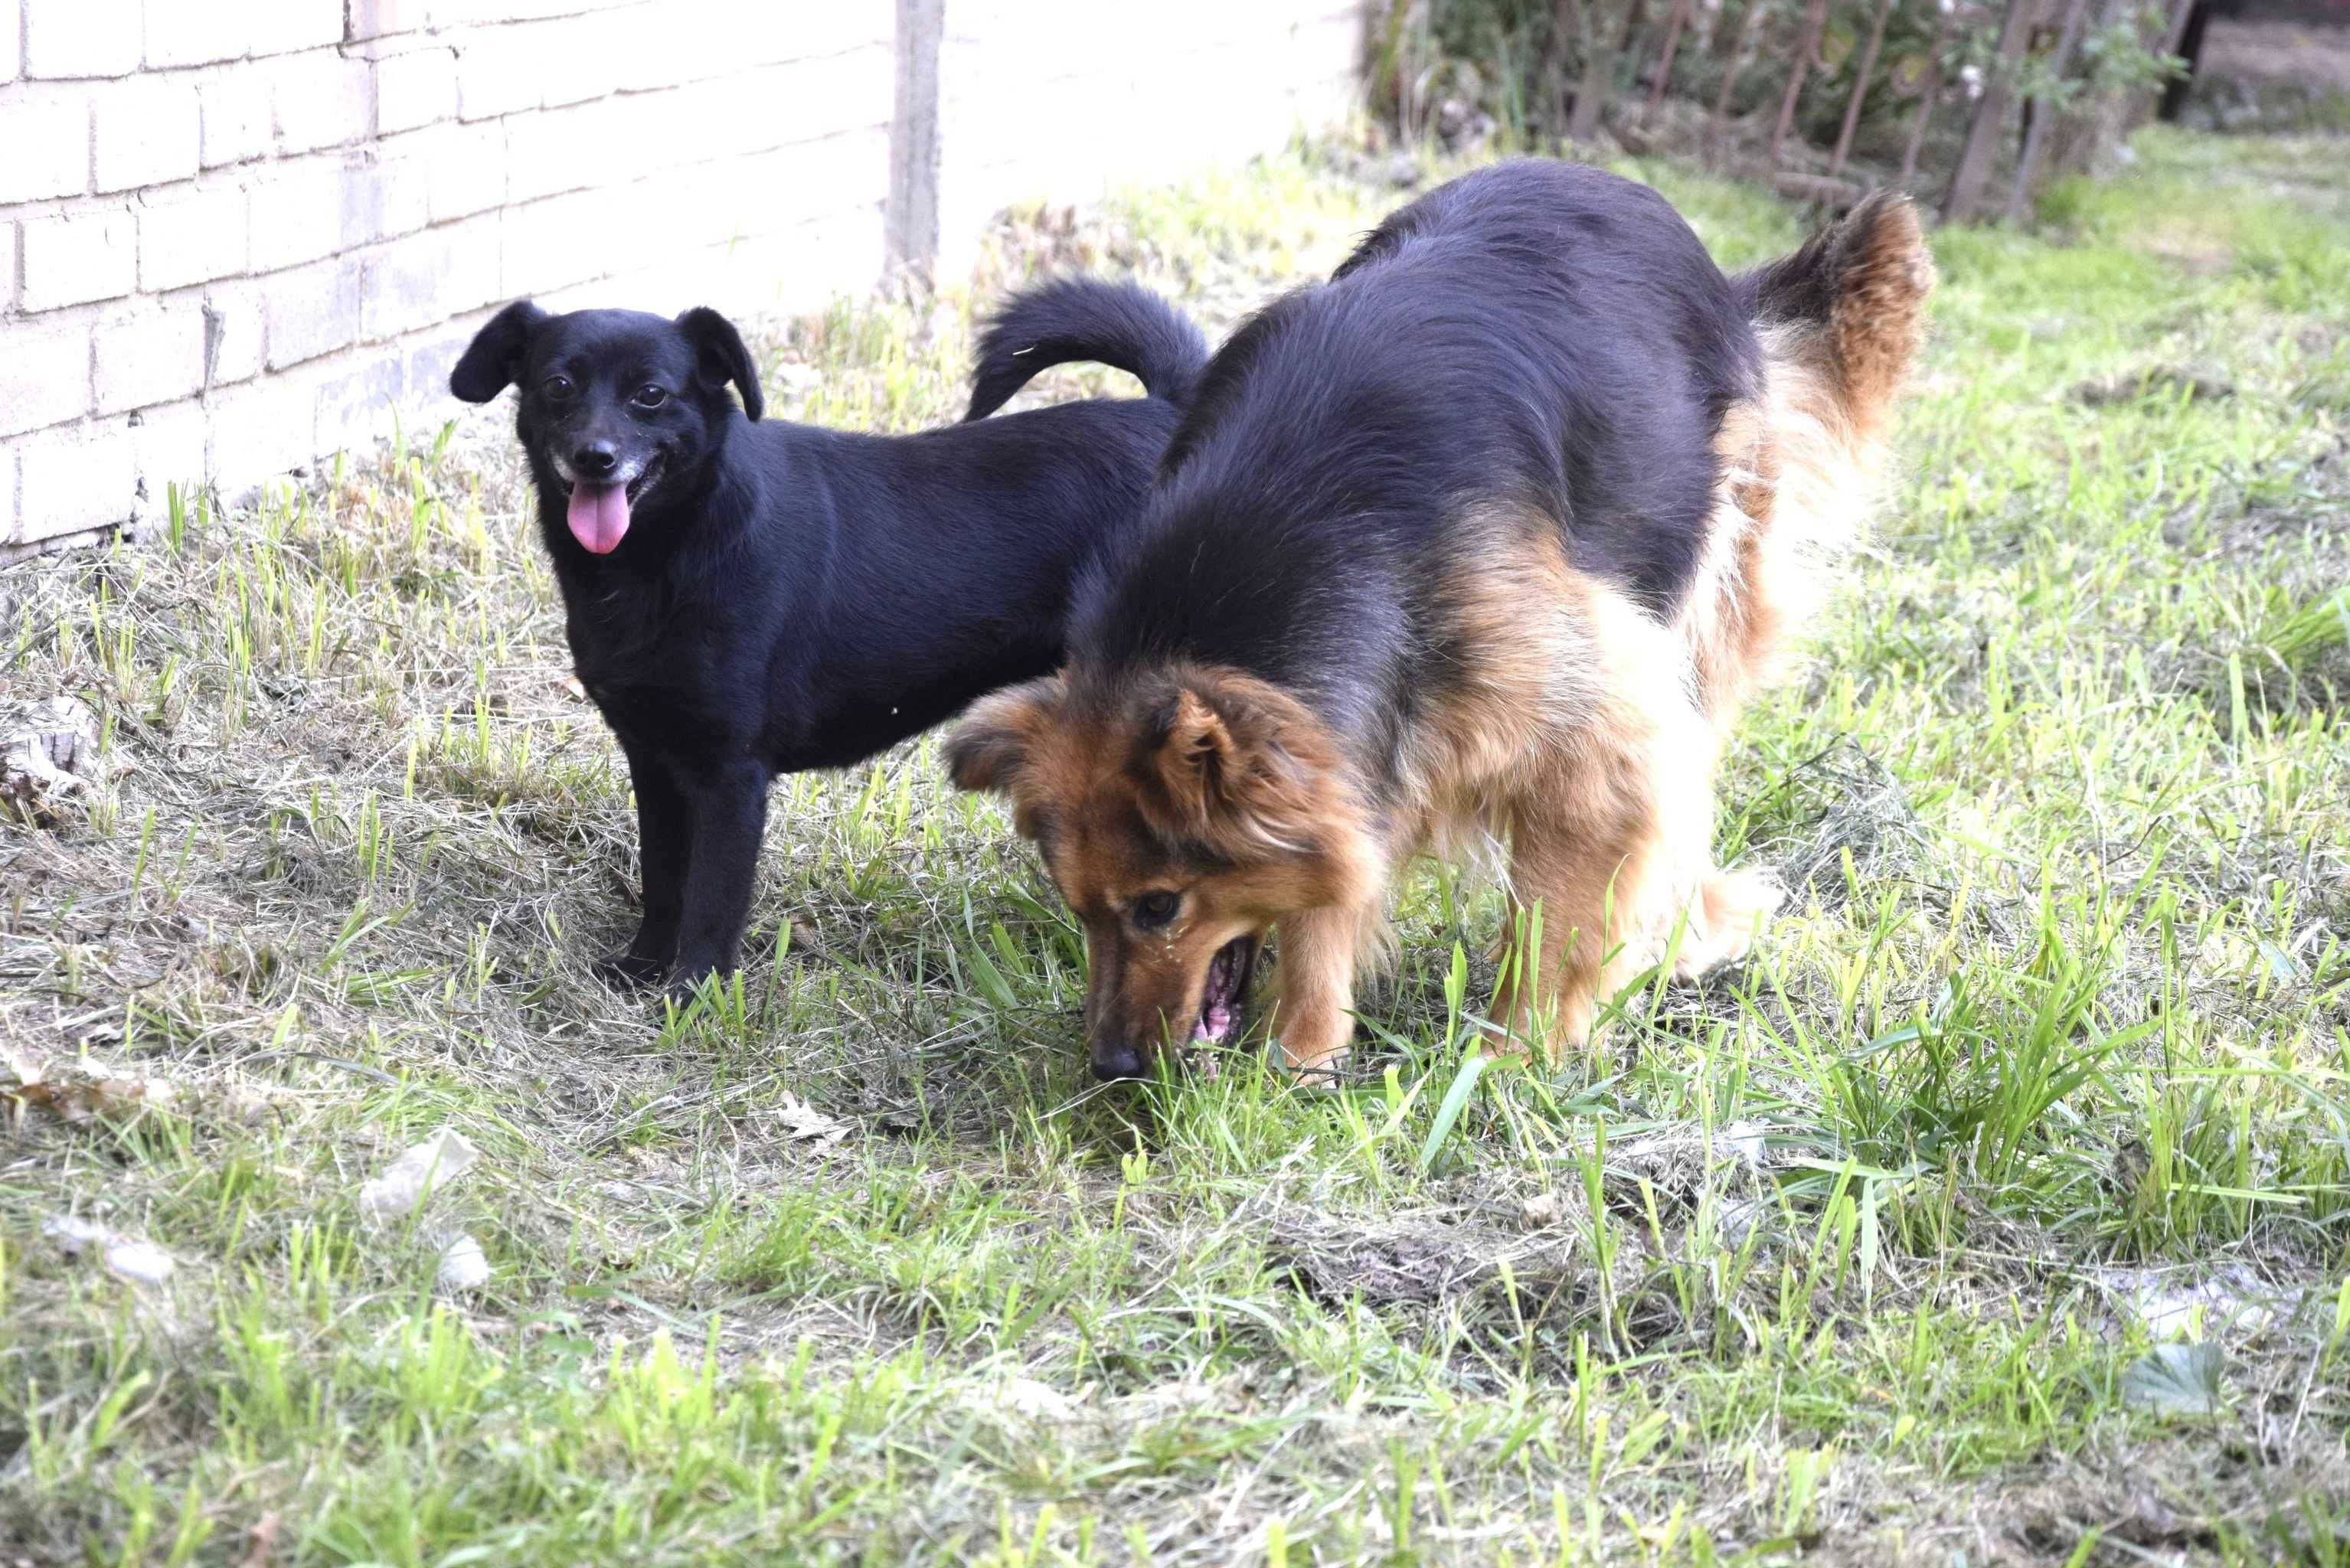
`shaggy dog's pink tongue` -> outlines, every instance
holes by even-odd
[[[629,525],[630,510],[625,484],[598,485],[581,482],[574,483],[567,510],[567,524],[572,534],[586,549],[600,556],[615,549]]]

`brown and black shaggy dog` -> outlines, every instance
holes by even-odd
[[[1581,166],[1520,161],[1459,179],[1394,213],[1326,283],[1279,300],[1243,326],[1211,364],[1163,461],[1143,516],[1078,587],[1064,670],[976,703],[947,744],[958,784],[1003,793],[1087,933],[1090,1062],[1104,1078],[1144,1075],[1159,1046],[1230,1038],[1263,940],[1279,929],[1278,997],[1270,1027],[1293,1069],[1327,1070],[1349,1044],[1358,957],[1378,948],[1388,887],[1413,854],[1506,841],[1513,928],[1541,935],[1505,971],[1491,1014],[1520,1040],[1583,1043],[1602,1003],[1669,953],[1685,976],[1743,955],[1778,896],[1765,880],[1713,866],[1713,765],[1740,705],[1776,667],[1869,502],[1898,390],[1918,346],[1934,270],[1908,202],[1878,195],[1784,261],[1729,278],[1667,202],[1648,188]]]

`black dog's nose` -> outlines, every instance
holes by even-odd
[[[573,464],[576,472],[585,477],[599,478],[610,475],[618,467],[618,453],[611,442],[599,441],[583,444],[574,452]]]
[[[1095,1044],[1090,1050],[1090,1063],[1096,1077],[1106,1082],[1138,1079],[1146,1075],[1141,1054],[1131,1045],[1120,1044]]]

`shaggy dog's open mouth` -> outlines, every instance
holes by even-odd
[[[1224,1044],[1233,1034],[1242,1016],[1260,944],[1255,936],[1243,936],[1224,945],[1212,958],[1206,975],[1200,1013],[1190,1040],[1194,1046]]]

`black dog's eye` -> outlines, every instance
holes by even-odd
[[[649,384],[639,389],[631,398],[632,405],[641,409],[649,410],[660,408],[668,400],[668,394],[661,387]]]
[[[561,375],[548,377],[542,384],[542,391],[551,401],[567,401],[575,393],[576,388],[570,379]]]
[[[1179,909],[1180,901],[1177,894],[1168,891],[1155,891],[1143,895],[1135,901],[1130,912],[1134,922],[1144,929],[1158,929],[1165,926],[1172,920]]]

